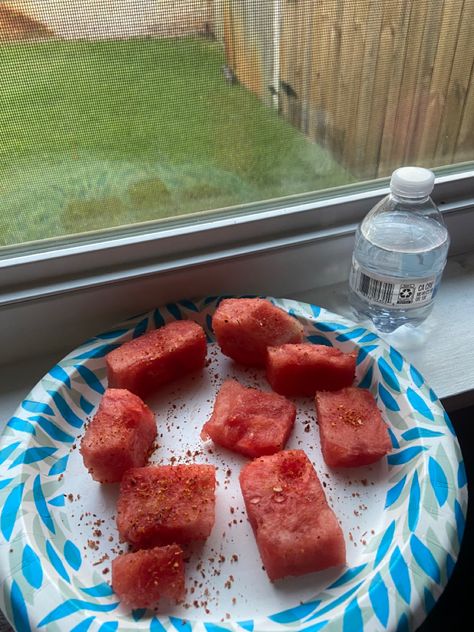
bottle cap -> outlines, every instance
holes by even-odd
[[[429,196],[433,189],[435,180],[434,173],[427,169],[419,167],[402,167],[393,172],[390,184],[391,192],[397,195],[404,197],[423,198]]]

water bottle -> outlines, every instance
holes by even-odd
[[[416,326],[423,322],[431,312],[446,262],[450,239],[441,213],[430,197],[434,184],[434,174],[429,170],[416,167],[402,167],[392,174],[389,194],[368,213],[357,229],[349,283],[349,301],[359,320],[369,317],[379,331],[388,333],[405,324]]]

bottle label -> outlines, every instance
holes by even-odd
[[[412,279],[408,278],[400,279],[376,274],[360,266],[357,262],[353,259],[349,282],[351,289],[358,295],[372,304],[393,308],[403,309],[418,308],[427,304],[432,300],[436,287],[436,276]]]

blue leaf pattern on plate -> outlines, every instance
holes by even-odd
[[[343,632],[363,632],[363,623],[362,614],[356,598],[346,607],[344,612],[343,623]]]
[[[76,571],[80,568],[82,561],[80,550],[78,548],[71,540],[66,540],[63,550],[64,556],[68,564]]]
[[[340,323],[324,322],[316,322],[315,324],[314,322],[314,327],[320,331],[327,332],[331,332],[339,330],[344,330],[348,329],[348,326],[339,324]]]
[[[73,613],[79,610],[83,610],[97,612],[109,612],[117,608],[118,603],[106,604],[100,604],[92,602],[89,602],[77,599],[69,599],[55,608],[45,617],[39,622],[38,627],[42,627],[54,621],[56,621],[69,616]]]
[[[400,385],[398,380],[393,370],[384,358],[379,358],[378,362],[378,366],[383,379],[388,386],[393,390],[400,392]]]
[[[14,479],[14,477],[10,478],[6,478],[0,479],[0,490],[1,490],[8,486]]]
[[[386,530],[383,536],[377,549],[376,555],[374,563],[374,568],[377,566],[387,553],[392,542],[395,529],[395,521],[392,521],[388,528]]]
[[[408,400],[415,410],[416,410],[426,418],[434,422],[434,417],[429,407],[420,395],[418,395],[412,388],[408,387],[406,392]]]
[[[376,340],[379,340],[379,336],[377,334],[373,333],[368,333],[359,339],[359,344],[367,343],[368,342],[372,342]]]
[[[363,362],[370,353],[378,348],[378,345],[366,345],[368,346],[360,347],[360,348],[357,355],[356,364],[357,366]]]
[[[409,621],[407,616],[404,612],[400,617],[396,630],[396,632],[409,632],[410,630]]]
[[[369,596],[372,606],[377,617],[383,626],[386,627],[388,622],[390,605],[389,602],[389,597],[388,590],[379,572],[377,573],[371,582],[369,588]]]
[[[13,417],[8,421],[7,426],[17,431],[24,432],[34,435],[37,433],[33,425],[29,422],[25,420],[21,419],[17,417]]]
[[[63,494],[61,494],[57,496],[49,500],[48,499],[48,504],[57,507],[61,507],[65,506],[65,499]]]
[[[0,451],[0,464],[1,464],[7,460],[8,458],[15,450],[20,444],[20,442],[19,441],[8,445]]]
[[[436,394],[432,389],[429,389],[429,393],[430,399],[432,402],[436,402],[438,399],[437,395]]]
[[[180,300],[179,303],[181,305],[190,311],[199,312],[199,308],[196,305],[196,304],[189,300]]]
[[[350,589],[340,596],[335,599],[312,614],[307,620],[308,621],[318,618],[322,615],[332,610],[341,604],[357,591],[364,582],[363,581],[358,583]]]
[[[50,415],[54,415],[54,412],[48,404],[40,402],[36,402],[31,400],[24,400],[21,405],[26,411],[34,413],[42,413]]]
[[[401,480],[396,483],[393,487],[388,490],[385,504],[385,508],[387,508],[394,504],[399,498],[404,486],[407,477],[405,474]]]
[[[390,559],[389,568],[390,574],[396,589],[407,604],[409,604],[411,599],[411,585],[408,567],[402,554],[398,546],[397,545]]]
[[[54,568],[59,575],[66,581],[70,584],[70,579],[69,575],[64,566],[59,556],[50,542],[51,541],[46,541],[46,552],[51,563]]]
[[[23,551],[22,558],[22,571],[26,580],[33,588],[38,589],[41,587],[43,579],[43,571],[40,559],[33,549],[28,545],[26,545]]]
[[[324,620],[317,623],[304,628],[304,632],[318,632],[321,630],[328,624],[329,620]]]
[[[96,597],[105,597],[113,595],[114,593],[113,589],[106,583],[104,582],[97,585],[87,588],[83,588],[80,590],[89,596]]]
[[[192,628],[191,624],[187,621],[183,619],[175,617],[169,617],[170,621],[174,628],[180,632],[192,632]]]
[[[307,335],[307,340],[313,344],[320,345],[329,346],[333,346],[330,340],[327,338],[323,336],[315,335],[309,335],[308,337]]]
[[[0,529],[5,540],[9,541],[11,537],[15,524],[18,512],[22,499],[23,492],[25,484],[21,483],[11,490],[2,508],[0,518]]]
[[[92,623],[95,620],[96,616],[92,616],[85,619],[73,628],[70,632],[87,632],[89,629]]]
[[[77,416],[71,408],[66,402],[64,398],[57,392],[49,390],[48,393],[52,396],[53,400],[62,416],[69,424],[76,428],[81,428],[83,424],[83,419]]]
[[[336,337],[336,340],[342,342],[355,339],[362,335],[366,333],[367,330],[363,328],[357,328],[350,331],[345,331],[344,333],[340,334]]]
[[[70,435],[62,430],[55,424],[51,421],[45,417],[41,416],[33,416],[29,418],[36,422],[39,427],[47,434],[57,441],[65,442],[66,443],[70,443],[74,441],[74,437]]]
[[[467,483],[467,479],[464,461],[462,459],[459,463],[457,475],[457,483],[459,488],[463,488]]]
[[[399,406],[394,398],[386,388],[380,383],[379,383],[378,387],[378,391],[381,398],[383,402],[388,409],[396,412],[400,410]]]
[[[408,524],[410,531],[414,532],[418,524],[420,509],[420,489],[417,471],[416,470],[413,476],[411,488],[410,493],[408,509]]]
[[[109,353],[120,346],[119,344],[107,344],[97,347],[95,347],[74,357],[75,360],[82,360],[96,358],[100,358],[104,357]]]
[[[443,409],[443,414],[445,421],[446,424],[450,431],[452,435],[456,437],[456,434],[454,428],[450,419],[447,413]]]
[[[417,426],[410,429],[401,434],[402,438],[408,441],[421,438],[429,438],[441,436],[445,436],[443,432],[436,431],[422,427]]]
[[[448,482],[444,471],[436,459],[429,457],[428,469],[430,482],[438,503],[440,507],[444,505],[448,497]]]
[[[459,543],[461,543],[463,537],[465,524],[465,518],[461,507],[458,501],[456,499],[454,505],[455,512],[455,516],[456,524],[458,539]]]
[[[166,308],[171,315],[172,316],[177,320],[182,320],[183,317],[179,308],[176,304],[172,303],[173,304],[168,304],[167,303]]]
[[[228,628],[223,627],[213,623],[204,623],[204,626],[207,632],[228,632]]]
[[[253,632],[254,628],[254,624],[253,620],[249,620],[247,621],[242,621],[238,622],[238,625],[249,632]]]
[[[41,484],[40,475],[37,475],[34,481],[33,486],[33,495],[36,507],[39,515],[42,521],[49,530],[55,535],[55,528],[44,497],[42,488]]]
[[[423,446],[414,446],[405,449],[401,451],[390,454],[387,458],[388,463],[391,465],[399,465],[404,464],[408,462],[414,458],[423,451],[427,448]]]
[[[446,557],[446,569],[447,579],[449,579],[450,578],[455,567],[455,562],[451,555],[448,553]]]
[[[367,371],[360,383],[358,384],[359,388],[363,388],[366,389],[370,388],[372,382],[373,372],[373,368],[374,367],[370,366]]]
[[[436,601],[431,592],[425,586],[424,591],[424,598],[425,610],[426,614],[429,614],[435,605]]]
[[[29,622],[26,603],[22,593],[15,579],[12,584],[10,597],[14,624],[15,626],[16,632],[31,632],[31,628]]]
[[[49,374],[55,379],[59,381],[63,384],[66,384],[71,389],[71,382],[70,377],[62,367],[57,365],[50,370]]]
[[[100,339],[106,339],[104,340],[117,338],[129,332],[129,329],[117,329],[108,332],[102,333],[96,336],[95,337],[95,338]]]
[[[301,619],[311,614],[320,603],[320,601],[312,601],[286,610],[273,615],[268,618],[280,624],[285,624],[292,623]]]
[[[54,475],[58,475],[64,472],[67,466],[67,463],[69,458],[69,454],[66,454],[66,455],[57,460],[53,465],[48,472],[49,477],[50,476]]]
[[[43,460],[47,458],[56,452],[58,448],[52,447],[34,447],[26,450],[19,455],[9,467],[11,469],[21,464],[31,464]]]
[[[132,338],[134,339],[139,337],[145,333],[147,329],[148,322],[148,318],[146,318],[142,320],[134,327]]]
[[[78,365],[74,365],[79,374],[87,385],[93,390],[101,395],[105,392],[105,388],[97,377],[95,373],[85,366],[80,364],[76,364]]]
[[[356,567],[350,568],[345,572],[344,572],[340,578],[339,578],[333,583],[328,587],[329,589],[338,587],[350,581],[355,577],[363,570],[367,567],[367,564],[363,564]]]
[[[152,618],[150,625],[150,632],[167,632],[166,628],[154,617]]]
[[[401,371],[403,367],[403,358],[399,352],[397,350],[390,346],[389,352],[390,358],[395,368],[399,371]]]
[[[94,407],[94,405],[90,402],[82,395],[81,394],[80,401],[80,406],[83,411],[88,415],[93,411]]]
[[[424,381],[424,380],[420,373],[411,365],[410,366],[410,374],[413,380],[413,381],[417,387],[421,387],[423,385]]]
[[[136,609],[132,610],[132,617],[135,622],[136,622],[142,619],[146,612],[146,609],[144,608],[139,608],[141,609]]]
[[[400,447],[400,445],[396,436],[390,427],[387,426],[387,429],[390,437],[391,443],[393,449],[399,449]]]
[[[417,563],[424,572],[432,579],[439,584],[441,580],[441,576],[440,569],[433,555],[427,546],[414,534],[412,534],[410,540],[410,548]]]
[[[156,329],[157,328],[164,326],[165,322],[165,321],[159,309],[155,309],[153,313],[153,318]]]

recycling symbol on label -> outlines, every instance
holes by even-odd
[[[401,289],[399,294],[401,298],[406,299],[410,298],[413,294],[413,290],[412,289],[408,287],[405,287]]]

